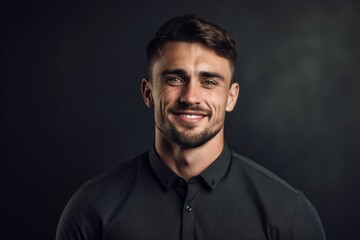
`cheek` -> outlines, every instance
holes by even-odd
[[[178,94],[178,89],[174,88],[164,88],[159,91],[158,97],[162,104],[166,105],[173,104],[177,101],[177,97],[179,93]]]
[[[177,98],[178,95],[174,89],[164,88],[162,88],[153,96],[157,99],[154,99],[155,106],[154,106],[156,111],[158,112],[162,112],[162,115],[166,115],[167,109],[171,106],[175,104],[176,104]]]
[[[223,94],[215,94],[211,95],[208,95],[206,99],[207,104],[211,109],[213,111],[213,115],[217,116],[224,115],[225,111],[226,113],[227,98],[228,97]]]

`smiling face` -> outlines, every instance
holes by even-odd
[[[231,84],[232,71],[228,60],[215,54],[211,49],[200,43],[178,42],[169,42],[162,50],[160,57],[153,63],[150,80],[143,80],[142,85],[142,91],[145,102],[149,107],[154,107],[154,113],[156,129],[156,135],[162,137],[185,148],[194,148],[200,146],[214,138],[223,138],[223,128],[226,111],[230,111],[234,108],[238,95],[239,89],[239,85],[236,83]]]

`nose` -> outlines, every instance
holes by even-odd
[[[190,81],[186,84],[184,84],[182,90],[181,89],[180,103],[186,105],[190,105],[199,104],[201,101],[201,95],[199,90],[197,84]]]

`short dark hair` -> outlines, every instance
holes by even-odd
[[[147,63],[149,78],[151,78],[151,69],[154,62],[161,55],[161,51],[166,44],[170,42],[180,41],[189,42],[198,42],[203,44],[213,50],[216,54],[229,60],[230,66],[233,73],[234,71],[237,57],[236,42],[234,38],[227,31],[215,24],[211,23],[196,15],[192,14],[187,14],[182,16],[178,16],[171,19],[162,24],[156,33],[155,37],[149,43],[147,47]]]

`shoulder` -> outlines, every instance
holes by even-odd
[[[297,200],[302,193],[293,187],[275,174],[249,159],[233,152],[231,161],[232,167],[230,171],[233,171],[233,176],[236,176],[238,184],[238,188],[242,189],[242,190],[249,200],[257,204],[257,208],[265,209],[271,219],[276,222],[285,222],[289,221],[289,215],[293,210]]]
[[[67,204],[63,212],[58,226],[56,239],[73,239],[72,237],[81,235],[88,239],[97,239],[101,234],[101,227],[106,216],[110,216],[110,213],[123,201],[130,190],[138,172],[146,162],[148,158],[147,153],[143,153],[129,161],[121,164],[117,167],[92,178],[84,183],[73,195]]]
[[[134,180],[139,170],[148,158],[148,152],[145,152],[132,159],[121,164],[114,168],[100,174],[88,180],[83,185],[91,191],[91,192],[96,193],[102,194],[115,188],[119,190],[124,190],[129,187]]]
[[[259,204],[259,208],[264,210],[265,217],[280,226],[285,226],[290,237],[288,238],[301,239],[325,239],[325,234],[320,219],[316,210],[314,207],[301,191],[297,190],[288,183],[275,174],[251,160],[232,151],[232,161],[233,169],[240,177],[242,182],[242,186],[246,191],[250,198]]]
[[[298,195],[300,191],[296,189],[277,175],[269,170],[258,164],[250,159],[239,154],[233,151],[232,152],[232,162],[236,167],[241,169],[243,176],[248,180],[258,184],[261,188],[262,186],[267,189],[270,188],[278,188],[290,194]]]

